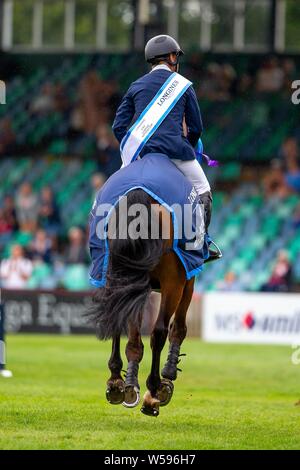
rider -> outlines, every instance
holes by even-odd
[[[212,195],[209,183],[200,164],[196,158],[195,148],[197,145],[203,129],[202,120],[197,98],[193,87],[190,85],[168,114],[162,121],[139,153],[139,157],[149,153],[162,153],[167,155],[192,184],[201,198],[205,211],[206,232],[210,223],[212,206]],[[153,66],[150,72],[131,84],[117,111],[113,125],[114,133],[120,144],[124,138],[133,119],[137,119],[142,114],[154,97],[163,86],[171,75],[179,70],[179,58],[183,52],[176,40],[167,35],[160,35],[154,37],[147,42],[145,49],[145,60]],[[210,251],[210,260],[220,257],[214,252]]]

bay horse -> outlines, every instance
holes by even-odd
[[[160,406],[165,406],[170,402],[174,388],[173,383],[176,379],[181,345],[187,334],[186,319],[187,311],[191,301],[194,287],[194,278],[187,280],[184,268],[176,253],[172,250],[173,242],[173,227],[171,213],[142,189],[134,189],[127,194],[128,209],[134,204],[143,204],[147,209],[148,217],[149,237],[145,239],[141,237],[137,239],[121,239],[117,236],[112,237],[111,218],[108,223],[109,264],[108,265],[106,286],[96,289],[89,315],[96,327],[100,339],[112,339],[112,350],[108,365],[111,375],[107,382],[106,397],[111,404],[122,404],[128,407],[138,406],[140,396],[140,388],[138,380],[139,364],[143,357],[143,344],[141,334],[141,324],[144,311],[152,289],[160,289],[161,299],[158,316],[151,335],[152,362],[151,370],[146,382],[147,390],[144,396],[141,411],[148,416],[158,416]],[[125,379],[121,376],[123,365],[120,352],[120,338],[125,331],[128,335],[126,354],[128,365]],[[151,208],[158,212],[159,230],[159,238],[151,239],[151,221],[149,216]],[[160,365],[161,353],[168,336],[170,344],[167,360],[160,374]],[[117,213],[117,232],[123,223],[127,228],[131,221],[129,214]],[[160,235],[168,230],[170,235],[167,239]]]

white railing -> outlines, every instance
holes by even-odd
[[[225,50],[230,51],[267,51],[270,46],[268,37],[262,44],[252,44],[246,37],[247,7],[255,5],[265,5],[267,13],[271,15],[271,0],[161,0],[164,9],[165,19],[164,31],[182,41],[179,34],[183,8],[192,10],[197,8],[199,21],[199,48],[204,51],[210,50],[219,51]],[[54,48],[72,51],[84,48],[90,50],[106,50],[111,48],[109,37],[108,25],[112,18],[110,8],[113,0],[94,0],[95,27],[92,33],[94,37],[93,44],[84,46],[77,41],[75,32],[77,16],[79,14],[77,6],[80,0],[60,0],[62,7],[62,20],[64,29],[61,43]],[[39,50],[48,50],[49,46],[43,38],[46,18],[45,19],[44,5],[51,0],[33,0],[33,5],[31,23],[31,37],[30,44],[16,44],[14,40],[14,12],[18,2],[24,5],[27,0],[3,0],[2,31],[1,45],[4,50],[28,49]],[[131,33],[130,28],[136,29],[135,39],[138,34],[141,39],[134,42],[138,48],[143,43],[145,29],[151,20],[151,0],[140,0],[135,23],[133,20],[135,12],[131,11],[132,20],[128,29],[128,40],[125,45],[125,50],[131,43],[129,37]],[[286,51],[286,10],[287,0],[276,0],[276,19],[274,37],[275,49],[279,52]],[[231,43],[222,42],[222,38],[214,43],[213,30],[216,21],[222,22],[221,16],[215,13],[222,4],[228,8],[228,14],[232,16],[231,26],[232,30],[232,39]],[[131,2],[128,0],[128,8],[132,10]],[[122,49],[122,44],[118,44],[115,48]],[[266,29],[270,26],[266,24]]]

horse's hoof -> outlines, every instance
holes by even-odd
[[[164,378],[161,380],[161,384],[159,389],[157,393],[157,396],[160,402],[160,406],[164,406],[168,405],[171,400],[173,393],[174,389],[174,385],[171,380]]]
[[[143,405],[141,409],[141,412],[146,415],[149,416],[157,417],[159,414],[159,406],[151,407],[147,405]]]
[[[125,388],[125,397],[123,403],[122,403],[124,407],[131,408],[135,407],[139,404],[140,400],[140,391],[138,387],[136,386],[130,385],[126,385]]]
[[[109,385],[106,391],[106,398],[109,403],[114,405],[118,405],[123,403],[125,396],[125,390],[123,385],[118,384],[116,385]]]

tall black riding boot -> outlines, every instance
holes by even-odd
[[[211,221],[212,209],[212,195],[211,191],[207,191],[200,196],[200,200],[204,207],[205,229],[207,235],[208,233],[208,229]],[[221,250],[219,248],[213,241],[212,244],[213,245],[215,249],[212,250],[210,246],[209,251],[209,257],[203,262],[205,263],[209,262],[214,261],[221,258],[222,256]]]

